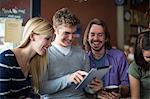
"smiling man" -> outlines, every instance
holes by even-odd
[[[121,89],[120,93],[111,92],[107,92],[104,90],[100,90],[99,93],[100,98],[113,99],[119,98],[121,94],[124,97],[129,95],[129,82],[127,70],[128,70],[128,63],[125,56],[123,52],[117,49],[112,48],[111,46],[110,39],[110,35],[107,28],[106,24],[102,20],[95,18],[96,19],[92,19],[87,26],[87,27],[84,34],[84,42],[85,49],[88,53],[90,61],[90,64],[91,68],[97,68],[107,66],[112,66],[109,72],[105,75],[104,79],[102,79],[104,87],[113,85],[120,86],[119,88]],[[97,86],[93,86],[93,88],[95,87],[99,87]]]
[[[77,17],[67,8],[62,8],[55,13],[53,17],[53,25],[55,32],[55,38],[53,42],[51,47],[49,47],[48,52],[49,62],[48,67],[48,71],[44,79],[42,87],[42,93],[47,94],[49,95],[47,97],[51,99],[85,99],[86,97],[83,91],[76,90],[75,88],[76,84],[80,83],[81,80],[83,80],[83,76],[86,75],[87,75],[87,71],[89,71],[89,61],[88,57],[85,52],[85,51],[80,48],[82,47],[77,46],[73,46],[73,43],[76,36],[77,26],[79,23],[79,21]]]

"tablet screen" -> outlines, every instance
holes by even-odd
[[[94,78],[101,79],[102,79],[102,78],[108,71],[111,67],[112,66],[105,66],[103,67],[97,68],[93,68],[89,71],[88,75],[86,75],[82,81],[74,88],[77,89],[81,89],[85,88],[89,83],[90,85],[90,83]]]

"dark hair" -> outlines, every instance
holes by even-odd
[[[108,31],[107,27],[104,21],[96,18],[95,18],[91,20],[88,24],[84,33],[83,43],[84,47],[85,50],[89,51],[91,47],[90,46],[88,40],[88,36],[90,29],[93,24],[96,24],[102,26],[104,28],[105,36],[105,45],[106,49],[111,49],[112,47],[110,41],[110,35]]]
[[[79,19],[74,15],[76,14],[74,14],[67,8],[63,8],[61,9],[60,9],[54,14],[53,19],[53,26],[58,27],[56,26],[62,25],[71,26],[75,26],[79,24],[80,23]]]
[[[138,36],[136,42],[135,51],[134,55],[136,64],[142,67],[142,68],[145,72],[149,70],[150,68],[150,63],[146,61],[145,61],[142,51],[142,49],[146,50],[150,50],[150,31],[144,31],[146,32],[141,32]]]

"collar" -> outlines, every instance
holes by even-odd
[[[112,59],[113,55],[111,54],[111,50],[113,49],[108,50],[107,48],[105,51],[105,54],[107,58],[105,61],[105,65],[107,66],[111,65],[110,60],[111,57]],[[94,66],[90,65],[93,67],[96,66],[94,65],[95,63],[94,64],[95,58],[93,56],[91,51],[89,51],[88,54],[89,58],[91,61],[91,62]]]
[[[108,50],[107,48],[105,51],[105,54],[111,56],[110,50],[112,49]],[[94,58],[91,50],[89,51],[88,52],[88,56],[93,57]]]

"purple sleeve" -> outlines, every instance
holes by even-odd
[[[119,76],[121,84],[122,85],[129,85],[129,80],[128,73],[128,69],[129,65],[126,58],[124,54],[122,54],[119,60]]]

